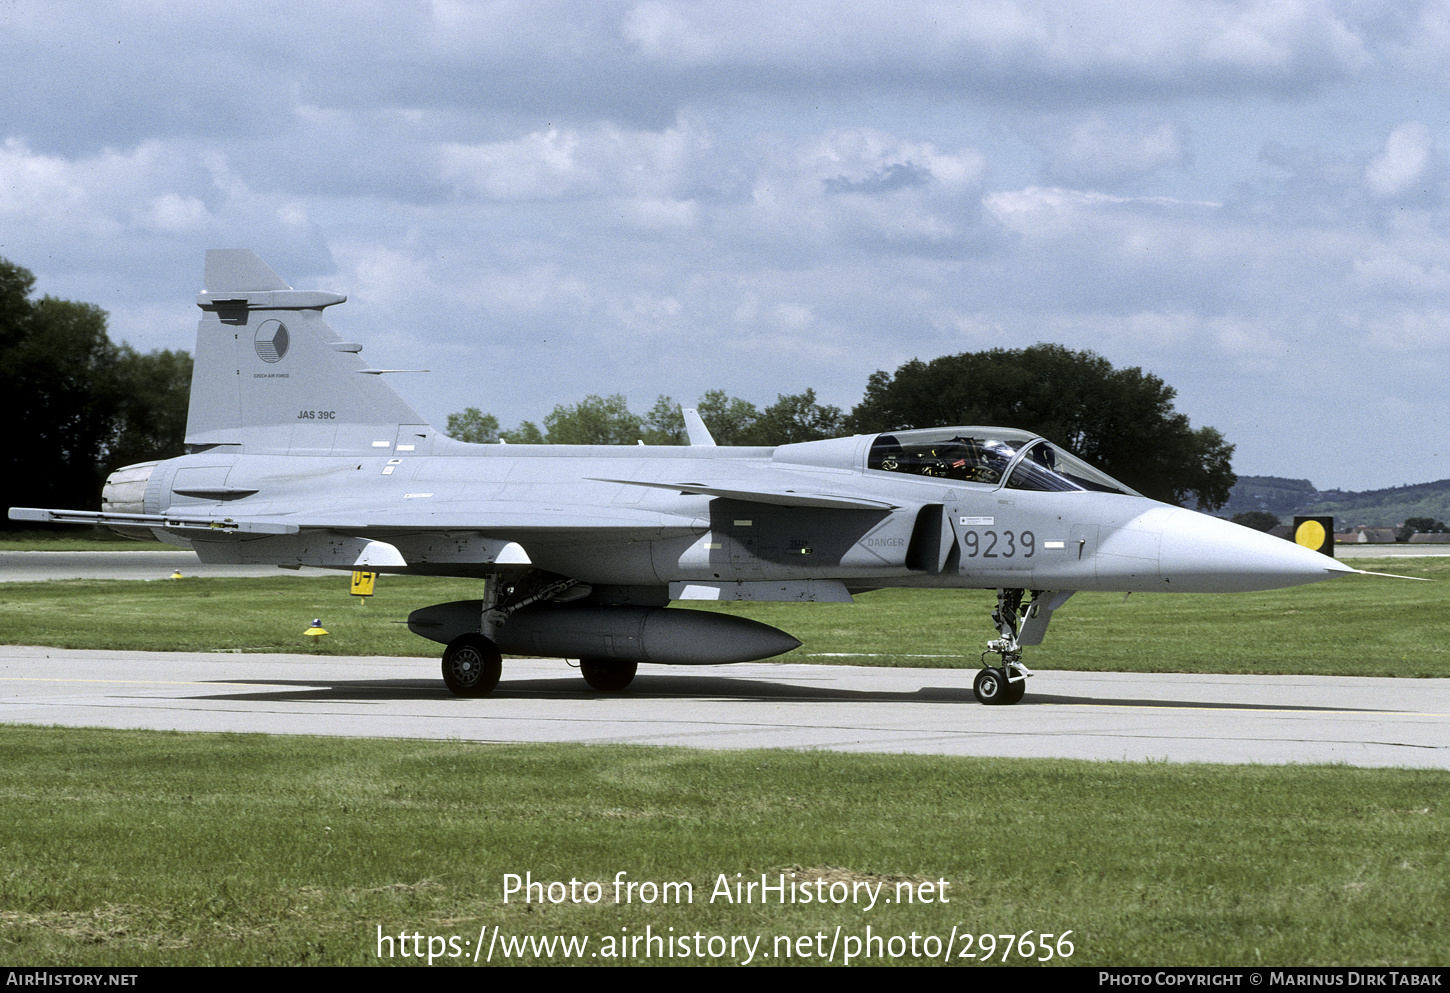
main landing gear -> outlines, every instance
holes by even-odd
[[[480,634],[465,634],[451,641],[442,657],[442,674],[445,684],[455,695],[467,697],[485,696],[493,691],[500,679],[502,656],[494,642]]]
[[[528,575],[508,585],[501,574],[487,577],[483,600],[439,605],[429,610],[442,610],[442,614],[421,620],[423,624],[457,623],[457,612],[449,613],[451,608],[477,609],[478,631],[461,634],[448,643],[442,658],[442,673],[445,684],[453,694],[464,697],[481,697],[492,693],[500,680],[502,660],[499,642],[509,642],[498,633],[512,615],[526,607],[545,601],[565,603],[588,596],[590,588],[574,579],[541,577],[530,583]],[[584,657],[578,666],[587,685],[597,691],[611,693],[622,691],[634,680],[638,662],[602,657]],[[410,627],[419,613],[430,613],[426,610],[410,616]]]
[[[1026,611],[1022,610],[1023,589],[997,589],[997,608],[991,614],[1001,637],[988,643],[987,650],[982,653],[983,663],[989,653],[997,653],[1002,661],[1000,666],[984,668],[974,680],[973,691],[979,702],[985,705],[1007,705],[1019,703],[1025,693],[1026,679],[1034,674],[1021,661],[1021,640],[1025,619],[1036,614],[1034,610],[1044,595],[1039,591],[1034,591]],[[1050,606],[1041,613],[1044,618],[1050,616]],[[1041,637],[1039,632],[1033,644],[1040,642]],[[1045,628],[1045,618],[1041,626]]]
[[[587,594],[588,587],[581,587],[577,580],[562,578],[543,584],[526,593],[511,585],[506,588],[503,574],[492,574],[487,577],[479,618],[479,632],[462,634],[449,642],[442,656],[442,676],[447,688],[457,696],[480,697],[489,695],[496,687],[501,676],[502,656],[495,639],[497,630],[514,612],[539,601],[566,598],[570,590],[578,587]]]
[[[479,634],[464,634],[449,644],[442,657],[442,676],[448,689],[460,697],[480,697],[489,695],[496,687],[501,675],[502,656],[495,643]],[[602,658],[582,658],[578,667],[586,683],[596,691],[612,693],[624,690],[633,680],[637,671],[637,662]]]

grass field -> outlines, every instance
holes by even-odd
[[[1024,964],[1046,956],[1008,948],[1006,935],[1071,933],[1072,964],[1443,965],[1450,959],[1442,933],[1450,908],[1446,772],[1196,766],[659,749],[532,746],[9,728],[0,733],[0,957],[10,964],[366,964],[378,962],[378,934],[456,937],[433,964],[469,964],[481,928],[488,939],[587,937],[583,962],[646,964],[643,952],[610,958],[608,940],[646,933],[757,938],[756,963],[779,964],[789,938],[795,963],[816,963],[835,937],[898,936],[874,961],[921,962],[928,948],[955,965],[980,965],[982,949],[961,936],[991,934],[995,963]],[[796,879],[876,886],[880,896],[931,897],[931,903],[849,903],[710,902],[717,883],[779,878]],[[502,897],[508,872],[542,881],[598,883],[594,904]],[[634,882],[690,882],[693,901],[615,903],[613,881],[620,871]],[[744,959],[747,948],[719,942],[714,962]],[[527,946],[515,961],[571,961]],[[418,964],[394,943],[392,964]]]
[[[1408,676],[1450,676],[1450,652],[1439,621],[1450,611],[1450,582],[1418,583],[1385,578],[1356,576],[1289,590],[1233,595],[1078,594],[1056,613],[1045,643],[1024,656],[1033,669]],[[0,584],[0,642],[74,648],[203,651],[315,651],[326,654],[433,656],[439,648],[407,631],[404,622],[409,611],[432,603],[479,597],[479,582],[383,576],[376,596],[364,604],[350,596],[346,578],[195,579],[151,582],[85,580]],[[995,636],[988,618],[995,596],[989,591],[879,591],[860,596],[855,604],[730,604],[707,607],[751,616],[795,634],[804,644],[782,660],[873,665],[976,668],[986,641]],[[1450,558],[1363,560],[1361,568],[1450,580]],[[330,634],[315,647],[301,633],[319,616]]]

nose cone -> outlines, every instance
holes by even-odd
[[[1334,559],[1291,542],[1226,521],[1179,508],[1163,520],[1160,550],[1160,574],[1163,590],[1186,592],[1241,592],[1273,589],[1309,584],[1355,571]]]

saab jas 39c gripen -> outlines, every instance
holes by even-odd
[[[689,446],[534,446],[462,444],[425,422],[322,316],[345,296],[293,289],[249,249],[207,252],[184,457],[122,468],[108,480],[101,512],[11,509],[12,519],[107,525],[195,550],[202,562],[305,566],[483,579],[481,599],[433,605],[410,614],[410,630],[444,645],[443,680],[456,695],[487,695],[499,680],[502,653],[576,658],[590,687],[620,691],[642,663],[719,664],[773,657],[801,644],[783,631],[744,618],[668,607],[672,600],[847,602],[858,592],[891,587],[996,589],[995,638],[987,646],[1000,660],[977,675],[974,693],[983,704],[1016,703],[1030,675],[1021,648],[1041,643],[1051,617],[1075,591],[1211,593],[1261,590],[1311,583],[1356,570],[1288,541],[1144,497],[1040,436],[996,426],[917,429],[767,447],[717,447],[695,411],[685,410]]]

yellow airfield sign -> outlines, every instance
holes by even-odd
[[[1322,517],[1295,517],[1293,536],[1297,544],[1333,557],[1334,553],[1334,527],[1332,515]]]

